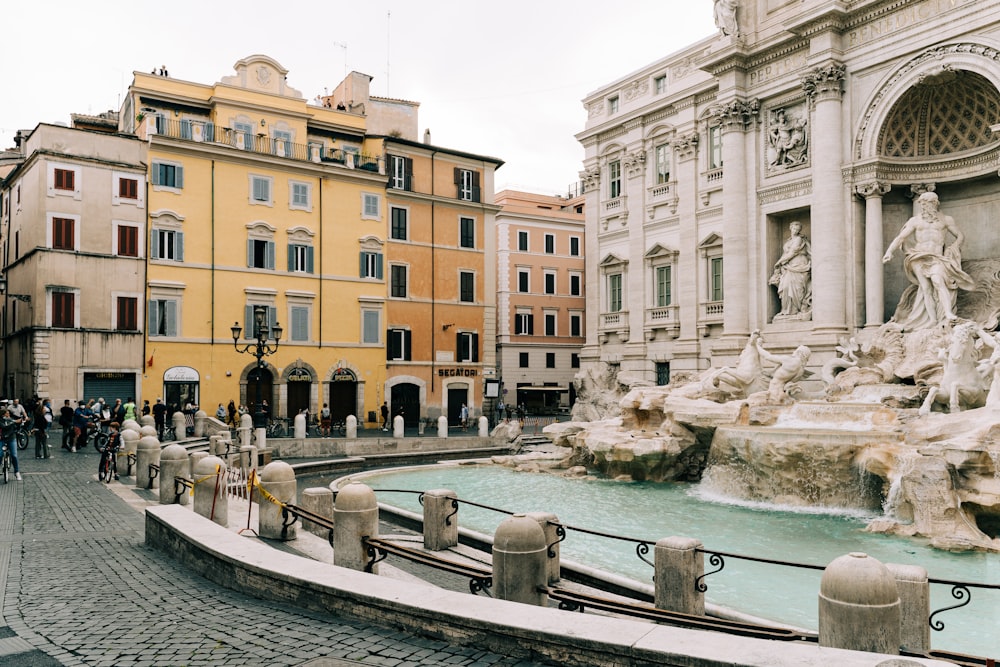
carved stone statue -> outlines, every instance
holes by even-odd
[[[778,365],[772,374],[772,378],[768,387],[768,401],[774,403],[783,403],[786,398],[791,396],[789,392],[797,380],[806,376],[806,366],[811,355],[811,350],[805,346],[798,346],[791,355],[783,356],[772,354],[764,349],[762,339],[757,339],[757,347],[761,357],[765,360]]]
[[[977,334],[981,329],[973,322],[964,321],[954,326],[948,347],[940,350],[938,356],[943,362],[943,372],[939,384],[931,387],[919,411],[920,416],[929,414],[935,403],[947,404],[950,413],[956,413],[965,408],[983,407],[987,392],[987,383],[978,365],[978,352],[975,345]],[[995,342],[988,336],[982,339],[991,347]]]
[[[737,20],[737,8],[738,4],[737,0],[714,0],[714,10],[715,24],[719,28],[723,35],[737,37],[739,36],[739,30]]]
[[[760,332],[755,330],[751,335],[739,358],[736,368],[723,367],[709,375],[708,379],[712,387],[721,388],[724,384],[732,388],[732,393],[741,399],[750,394],[764,389],[764,377],[762,371],[762,366],[758,344],[761,339]]]
[[[769,166],[773,169],[803,164],[808,159],[805,126],[806,128],[806,120],[798,118],[788,118],[785,109],[779,109],[774,112],[774,119],[768,135],[769,147]]]
[[[976,287],[973,279],[962,269],[960,249],[964,236],[951,217],[940,213],[938,196],[932,192],[924,192],[918,199],[920,214],[909,219],[889,246],[883,258],[884,263],[891,261],[896,250],[912,238],[912,243],[907,243],[903,264],[905,273],[912,285],[905,290],[892,319],[897,322],[907,331],[930,328],[943,322],[956,320],[955,306],[958,289],[972,290]],[[949,233],[956,238],[950,245],[946,241]]]
[[[781,311],[774,317],[774,321],[787,320],[808,320],[811,316],[812,287],[811,280],[811,251],[809,240],[801,234],[802,224],[794,220],[790,225],[790,236],[784,244],[782,254],[775,264],[769,283],[776,287],[781,304]]]

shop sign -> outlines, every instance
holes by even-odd
[[[439,377],[475,377],[477,374],[477,369],[471,368],[439,368],[438,373]]]
[[[339,368],[334,371],[332,379],[333,382],[356,382],[356,377],[351,370],[343,368]]]
[[[164,373],[163,378],[165,382],[199,382],[199,373],[194,368],[183,366],[177,366],[167,369]]]
[[[312,382],[312,377],[309,371],[303,368],[294,368],[289,373],[287,379],[288,382]]]

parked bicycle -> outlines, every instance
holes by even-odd
[[[17,446],[19,450],[26,450],[32,430],[27,421],[20,423],[15,434],[16,438]]]
[[[109,483],[113,480],[119,479],[117,468],[117,458],[122,446],[122,441],[121,437],[115,437],[113,443],[107,434],[101,434],[104,435],[104,439],[95,438],[94,445],[97,450],[101,455],[98,477],[99,481]]]
[[[283,419],[275,418],[270,420],[266,428],[266,436],[269,437],[280,438],[285,436],[287,432],[287,428]]]
[[[0,467],[2,467],[2,474],[5,485],[8,481],[10,473],[13,469],[13,465],[12,456],[7,443],[3,441],[2,446],[2,463],[0,463]]]

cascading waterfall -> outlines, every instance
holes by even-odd
[[[898,453],[893,460],[894,465],[888,470],[889,487],[883,503],[883,513],[887,516],[898,520],[902,518],[908,520],[908,518],[897,516],[897,510],[903,498],[902,479],[913,470],[915,463],[920,456],[917,452],[905,450]]]

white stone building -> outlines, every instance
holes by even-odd
[[[738,0],[733,27],[698,42],[603,87],[586,97],[587,127],[577,135],[585,150],[587,277],[587,320],[583,367],[599,373],[603,361],[625,382],[665,383],[669,375],[731,363],[753,330],[760,330],[768,348],[782,354],[803,343],[811,348],[813,370],[832,356],[841,339],[890,320],[908,282],[900,252],[884,264],[883,253],[913,212],[917,194],[933,190],[965,236],[961,248],[963,267],[982,286],[1000,251],[1000,238],[995,229],[1000,200],[1000,139],[994,131],[1000,121],[1000,0]],[[984,304],[959,291],[958,313],[985,322]],[[796,247],[812,250],[799,259],[798,275],[775,270]]]

